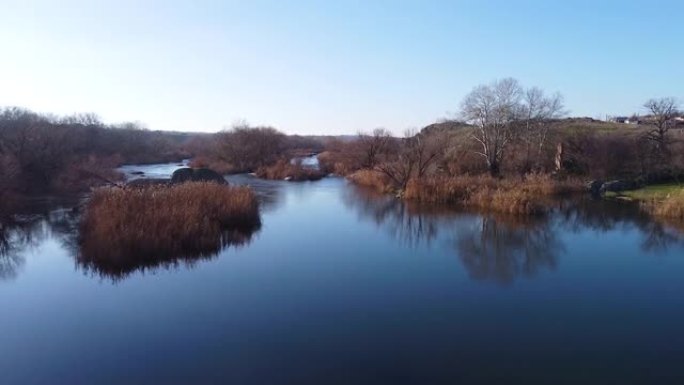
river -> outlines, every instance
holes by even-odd
[[[684,239],[681,232],[653,221],[633,206],[587,200],[559,201],[551,214],[540,219],[460,212],[444,208],[415,206],[351,186],[344,179],[331,177],[315,182],[262,181],[246,174],[227,177],[231,183],[252,185],[262,201],[262,228],[246,243],[228,246],[216,256],[132,271],[124,276],[111,276],[78,263],[76,201],[38,201],[21,226],[5,227],[0,256],[0,384],[211,384],[322,384],[587,383],[606,384],[681,383],[684,379],[684,294]],[[132,166],[128,168],[159,177],[178,166]]]

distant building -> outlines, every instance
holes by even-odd
[[[681,117],[675,117],[673,120],[673,126],[676,128],[684,128],[684,117],[680,116]]]
[[[617,116],[619,117],[614,117],[610,119],[612,122],[626,124],[638,124],[642,123],[641,119],[637,116],[628,117],[624,116]]]

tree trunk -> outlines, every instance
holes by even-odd
[[[561,172],[563,167],[563,160],[564,150],[562,142],[559,142],[557,145],[555,159],[555,171],[557,172]]]

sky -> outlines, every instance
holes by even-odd
[[[61,0],[0,0],[0,106],[21,106],[40,112],[63,115],[92,111],[108,123],[138,120],[150,129],[215,132],[242,120],[254,125],[270,125],[290,134],[353,134],[382,126],[398,134],[442,119],[458,117],[460,102],[473,87],[505,77],[515,77],[525,86],[537,86],[548,92],[560,92],[571,115],[599,118],[645,112],[641,106],[647,98],[672,96],[684,101],[684,1],[541,0],[361,1],[289,1]]]

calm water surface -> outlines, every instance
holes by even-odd
[[[367,193],[336,178],[304,183],[269,182],[242,175],[229,178],[234,183],[253,184],[263,201],[262,228],[247,245],[229,246],[214,257],[130,273],[118,278],[79,265],[74,202],[37,201],[23,225],[5,228],[0,253],[0,384],[193,384],[216,383],[249,384],[309,384],[595,383],[600,384],[678,383],[684,382],[684,242],[679,232],[653,222],[632,207],[591,201],[559,202],[553,215],[535,219],[462,213],[431,207],[417,207]]]

